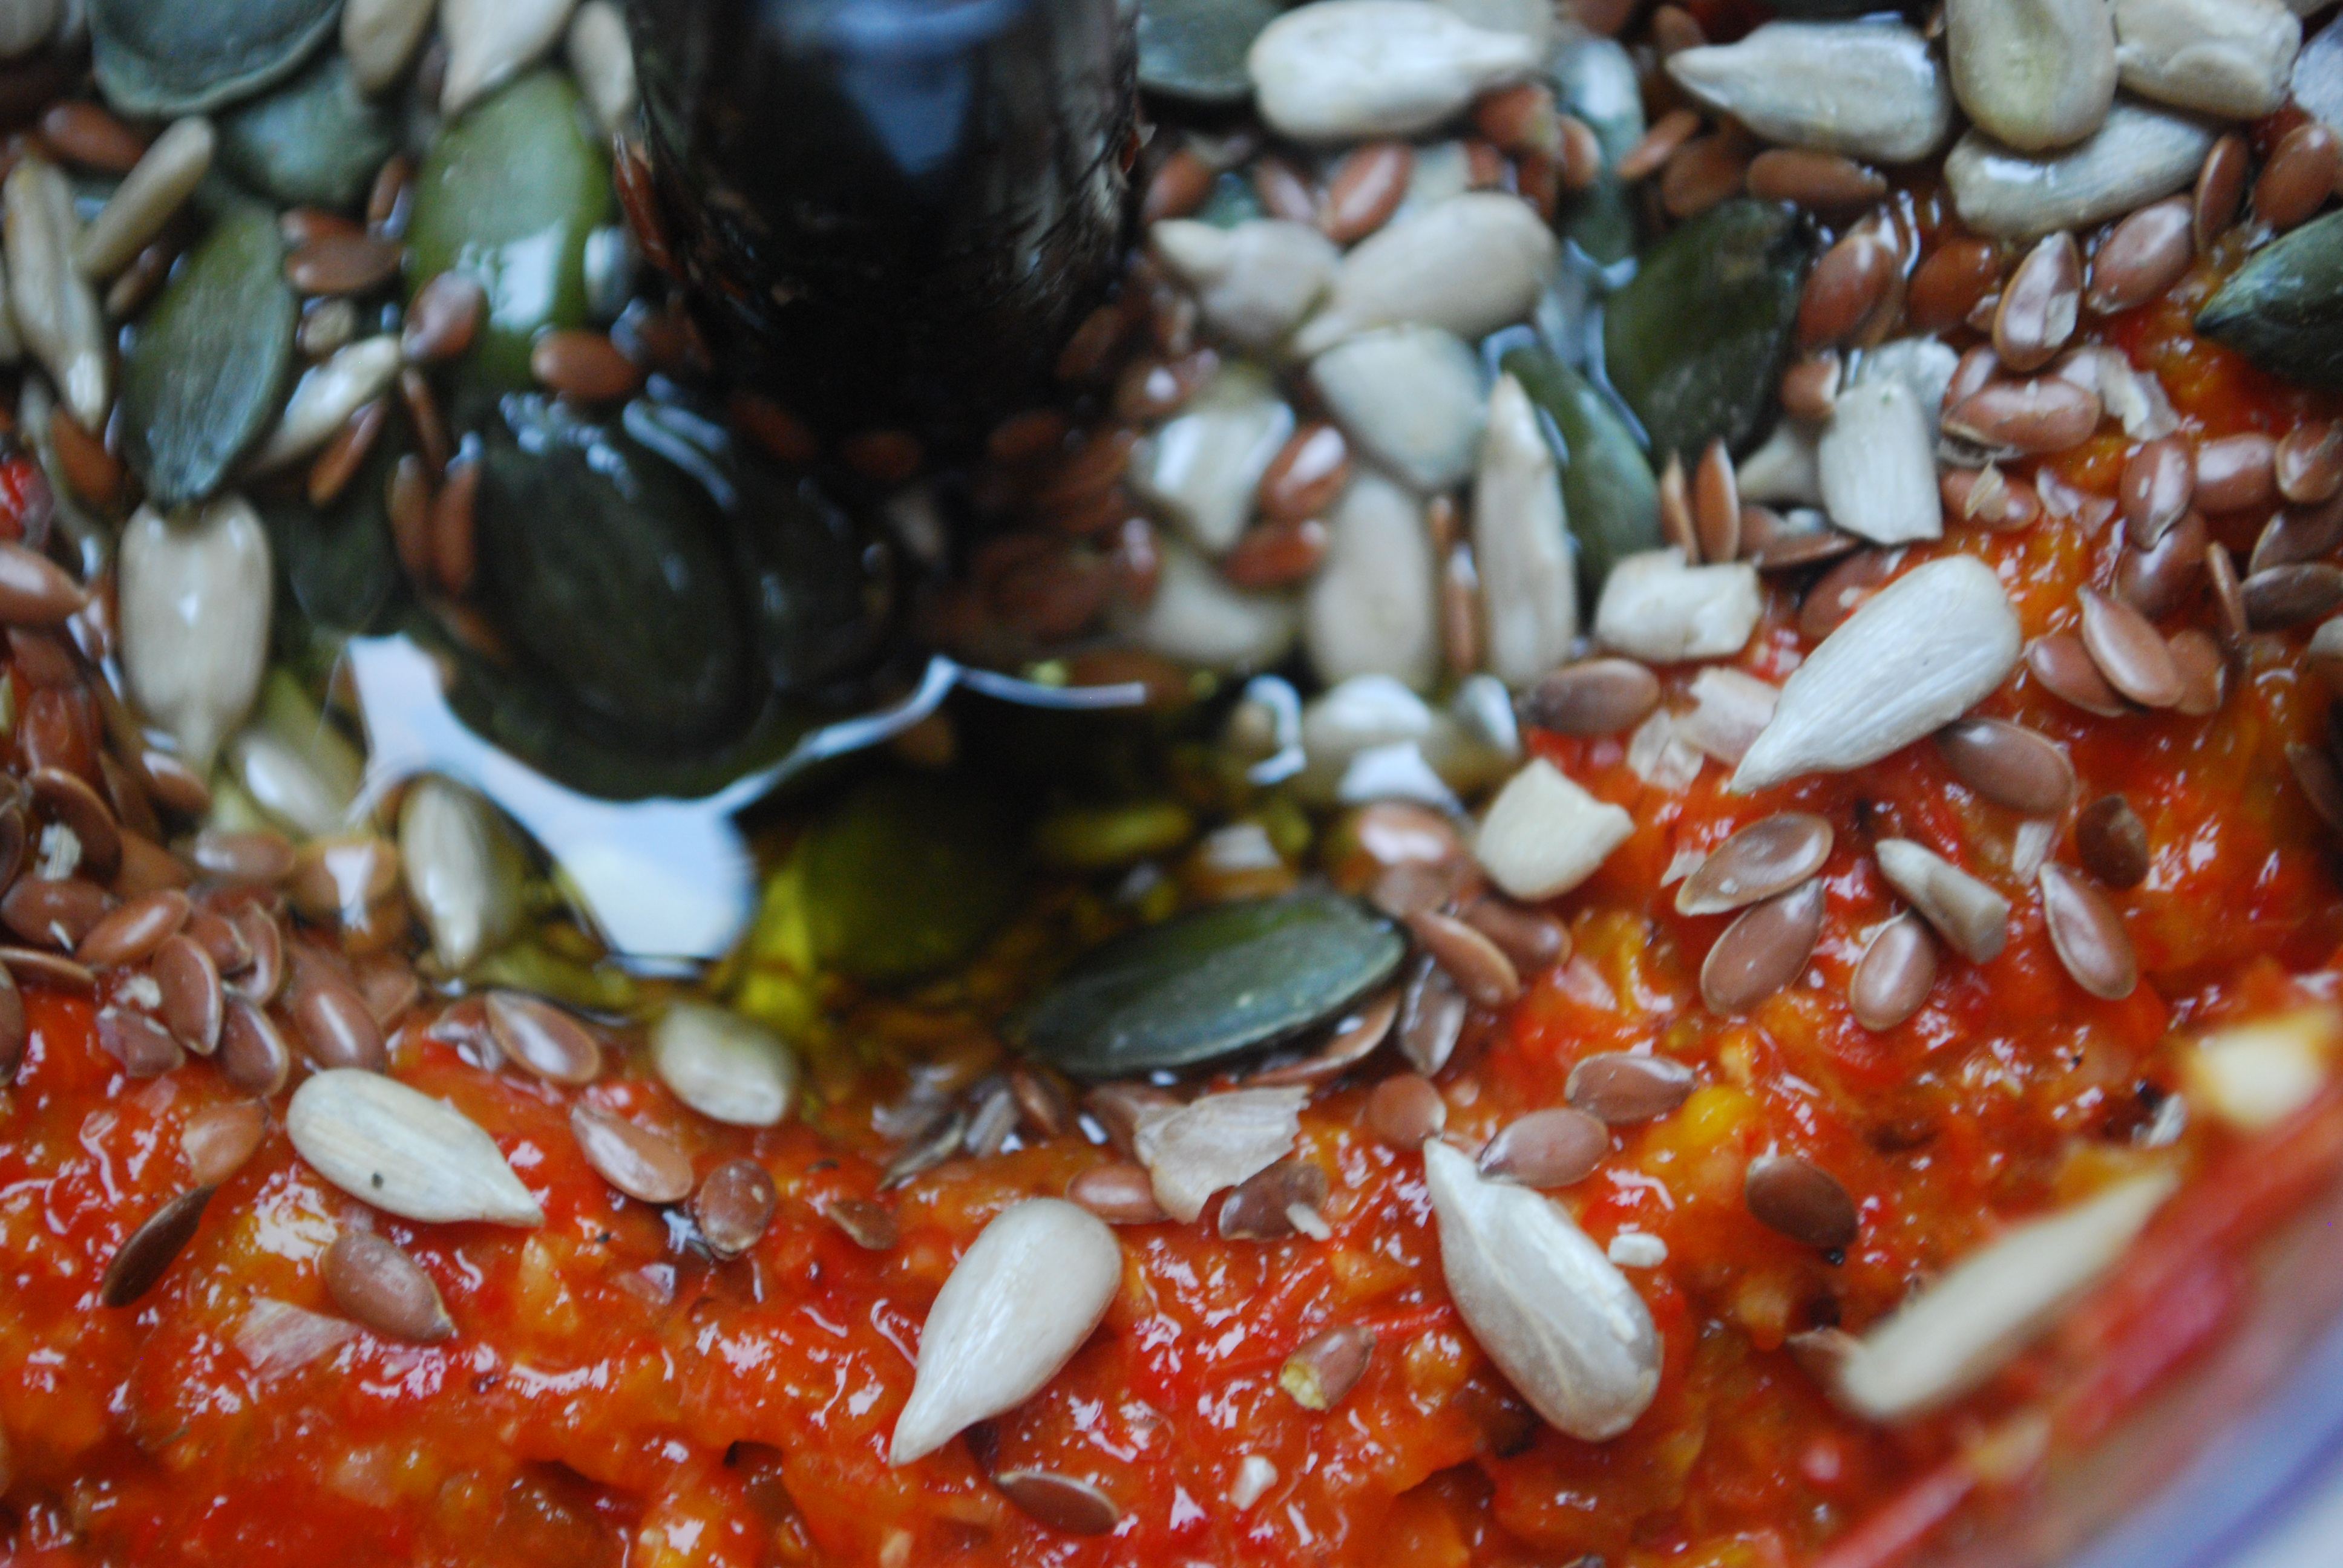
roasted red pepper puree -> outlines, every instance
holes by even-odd
[[[2038,1410],[2054,1441],[2087,1442],[2228,1321],[2239,1279],[2231,1255],[2330,1178],[2343,1157],[2343,1111],[2329,1100],[2255,1143],[2198,1118],[2174,1150],[2143,1154],[2130,1136],[2172,1084],[2175,1033],[2330,993],[2343,917],[2322,832],[2287,776],[2284,745],[2315,738],[2322,699],[2265,638],[2217,716],[2090,719],[2018,675],[1986,706],[2067,743],[2088,798],[2120,789],[2145,819],[2156,862],[2145,886],[2117,895],[2148,982],[2124,1002],[2095,1000],[2068,980],[2009,867],[2017,819],[1965,790],[1926,742],[1863,772],[1732,798],[1714,767],[1681,796],[1645,789],[1618,743],[1532,737],[1537,750],[1636,816],[1635,836],[1567,900],[1577,953],[1503,1019],[1485,1019],[1443,1080],[1453,1130],[1472,1139],[1558,1099],[1570,1064],[1593,1050],[1651,1047],[1697,1067],[1702,1086],[1678,1113],[1624,1134],[1602,1170],[1562,1197],[1599,1242],[1632,1228],[1665,1243],[1665,1262],[1633,1271],[1667,1343],[1659,1395],[1626,1436],[1593,1446],[1541,1428],[1492,1370],[1446,1302],[1418,1162],[1361,1129],[1362,1090],[1325,1095],[1304,1114],[1303,1152],[1332,1175],[1332,1241],[1222,1241],[1209,1224],[1124,1229],[1125,1284],[1102,1329],[1039,1397],[976,1434],[992,1465],[1044,1467],[1094,1481],[1122,1510],[1112,1537],[1074,1538],[1031,1521],[990,1486],[968,1442],[900,1472],[883,1462],[929,1302],[976,1231],[1008,1201],[1063,1188],[1101,1152],[1076,1139],[937,1170],[892,1197],[902,1244],[865,1251],[820,1211],[878,1183],[867,1101],[833,1101],[818,1123],[753,1134],[706,1123],[639,1072],[578,1092],[672,1131],[701,1165],[753,1154],[782,1193],[774,1227],[746,1258],[713,1265],[588,1169],[567,1130],[570,1091],[477,1068],[411,1021],[396,1040],[396,1072],[488,1127],[548,1213],[541,1230],[410,1225],[371,1212],[307,1171],[278,1131],[218,1191],[194,1242],[135,1308],[99,1307],[96,1282],[126,1234],[189,1182],[180,1129],[230,1092],[206,1063],[133,1083],[96,1046],[89,1001],[32,986],[33,1046],[0,1107],[0,1421],[8,1446],[7,1560],[25,1563],[1512,1563],[1600,1553],[1611,1565],[1786,1568],[1831,1547],[1833,1568],[1878,1568],[1976,1489],[1978,1438]],[[2154,1157],[2198,1174],[2112,1283],[1995,1383],[1953,1413],[1889,1434],[1835,1412],[1784,1346],[1789,1334],[1832,1322],[1858,1331],[1996,1229]],[[1790,806],[1836,824],[1825,934],[1809,978],[1739,1019],[1715,1020],[1697,1001],[1696,964],[1725,921],[1676,916],[1661,882],[1678,858]],[[1922,1013],[1886,1036],[1854,1025],[1841,999],[1865,933],[1896,907],[1860,845],[1890,832],[1917,839],[2016,894],[2007,950],[1982,968],[1950,958]],[[435,1348],[359,1335],[306,1364],[265,1372],[247,1321],[255,1297],[330,1313],[314,1261],[338,1226],[371,1223],[401,1243],[437,1281],[458,1332]],[[2160,374],[2184,419],[2211,434],[2278,426],[2303,403],[2184,329],[2221,258],[2163,303],[2113,324],[2109,336]],[[2067,625],[2079,585],[2105,579],[2112,533],[2049,520],[2023,534],[1953,538],[1997,568],[2031,636]],[[1840,1260],[1760,1227],[1740,1197],[1746,1160],[1769,1149],[1805,1155],[1840,1178],[1862,1206],[1861,1238]],[[1277,1386],[1284,1356],[1333,1323],[1371,1324],[1379,1342],[1363,1381],[1330,1413],[1306,1412]],[[1795,607],[1780,591],[1743,665],[1776,680],[1795,665]],[[2069,484],[2109,497],[2122,443],[2103,440],[2059,460]],[[1229,1501],[1251,1459],[1275,1475],[1247,1506]],[[2247,548],[2259,516],[2216,522],[2232,548]]]

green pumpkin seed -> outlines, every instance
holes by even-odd
[[[498,434],[484,444],[475,518],[482,580],[508,636],[581,729],[613,744],[649,750],[709,745],[735,732],[747,716],[749,645],[724,545],[725,520],[712,500],[673,466],[620,432],[552,417],[536,398],[509,398],[518,439]]]
[[[517,387],[530,385],[529,346],[541,330],[584,326],[588,309],[583,256],[590,232],[609,219],[612,194],[605,155],[585,133],[578,94],[565,75],[543,70],[512,84],[442,131],[419,170],[409,238],[409,282],[416,288],[445,269],[460,268],[478,277],[488,291],[488,312],[470,362],[491,384]]]
[[[1592,259],[1607,266],[1634,254],[1638,230],[1634,204],[1612,170],[1645,134],[1646,126],[1636,71],[1624,48],[1613,39],[1589,36],[1564,47],[1556,61],[1554,73],[1559,104],[1591,126],[1600,146],[1602,172],[1594,186],[1566,202],[1559,225],[1561,231]]]
[[[339,0],[89,0],[89,24],[96,77],[106,98],[117,111],[136,116],[169,117],[207,111],[251,95],[292,75],[332,35],[340,8]]]
[[[1283,1039],[1328,1019],[1396,971],[1406,947],[1398,930],[1352,900],[1332,894],[1306,893],[1207,908],[1128,935],[1095,951],[1059,980],[1022,1021],[1023,1044],[1035,1054],[1080,1079],[1101,1079],[1199,1065]]]
[[[1646,430],[1655,457],[1674,452],[1692,463],[1711,440],[1721,436],[1737,453],[1762,430],[1790,348],[1803,282],[1813,253],[1813,236],[1793,206],[1735,198],[1674,230],[1644,254],[1635,278],[1609,300],[1604,324],[1605,371]]]
[[[1148,92],[1192,102],[1233,105],[1249,97],[1253,87],[1245,59],[1254,39],[1282,10],[1267,0],[1142,0],[1137,28],[1140,85]]]
[[[1551,417],[1563,440],[1562,479],[1568,525],[1579,546],[1581,581],[1589,593],[1596,591],[1619,558],[1661,546],[1656,483],[1637,438],[1600,390],[1544,347],[1523,347],[1504,354],[1500,367],[1518,379],[1532,399]]]
[[[292,355],[297,310],[282,274],[282,245],[273,213],[243,204],[220,214],[210,233],[182,266],[139,327],[124,360],[122,404],[125,457],[145,483],[151,502],[166,510],[207,497],[277,414]]]
[[[303,644],[303,631],[337,637],[377,629],[398,596],[403,579],[391,540],[386,498],[388,476],[407,445],[386,430],[334,507],[322,511],[295,498],[263,504],[262,515],[283,590],[279,607],[296,613],[279,615],[274,623],[280,652],[297,657],[308,651]]]
[[[245,182],[281,203],[347,211],[364,200],[378,168],[398,146],[397,117],[361,94],[346,57],[337,52],[279,90],[241,106],[218,120],[219,156],[225,166]]]
[[[739,499],[731,534],[738,568],[750,607],[758,659],[778,690],[808,692],[858,672],[878,650],[892,606],[892,574],[887,552],[857,520],[805,480],[789,478],[751,464],[733,471]]]
[[[933,779],[886,776],[866,781],[813,824],[793,851],[792,865],[813,956],[820,965],[866,981],[886,984],[942,970],[964,960],[1006,919],[1021,891],[1022,870],[1013,849],[1016,835],[998,817],[980,790]]]
[[[2260,369],[2299,385],[2329,388],[2343,387],[2343,213],[2332,213],[2297,228],[2255,255],[2227,280],[2195,319],[2196,330],[2241,353]]]

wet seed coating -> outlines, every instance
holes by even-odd
[[[2030,816],[2056,816],[2071,802],[2077,788],[2074,768],[2061,749],[2037,733],[2006,720],[1971,718],[1959,720],[1936,734],[1936,745],[1957,779],[1988,800]]]
[[[1050,1527],[1071,1534],[1086,1536],[1108,1534],[1119,1524],[1121,1513],[1112,1500],[1092,1483],[1070,1476],[1041,1470],[1002,1471],[993,1477],[995,1486],[1023,1513]]]
[[[1478,1162],[1483,1175],[1541,1189],[1566,1186],[1586,1178],[1611,1151],[1611,1136],[1605,1124],[1591,1114],[1569,1106],[1533,1112],[1506,1124],[1483,1150]]]
[[[104,1306],[118,1309],[134,1305],[150,1292],[196,1233],[214,1189],[200,1185],[166,1202],[132,1231],[115,1254],[99,1283],[98,1297]]]
[[[779,1200],[771,1176],[755,1161],[741,1159],[726,1162],[709,1173],[692,1201],[691,1212],[709,1248],[719,1258],[734,1258],[755,1245],[770,1225]]]
[[[1681,1106],[1695,1086],[1693,1070],[1671,1059],[1610,1051],[1586,1057],[1574,1065],[1564,1085],[1568,1104],[1611,1126],[1635,1124],[1665,1116]]]
[[[1849,1007],[1860,1025],[1877,1033],[1891,1030],[1911,1019],[1926,1002],[1937,973],[1936,941],[1925,921],[1909,912],[1890,920],[1875,935],[1857,965],[1849,985]]]
[[[1809,813],[1782,812],[1736,830],[1688,875],[1679,888],[1674,902],[1680,914],[1712,915],[1730,912],[1786,891],[1815,874],[1827,859],[1835,839],[1829,820]]]
[[[2077,852],[2086,869],[2108,886],[2119,890],[2137,886],[2145,879],[2150,868],[2150,849],[2145,826],[2127,800],[2120,794],[2109,794],[2091,802],[2077,815],[2075,830]]]
[[[630,1197],[648,1203],[663,1204],[677,1202],[690,1195],[695,1179],[689,1158],[672,1141],[598,1107],[580,1101],[573,1107],[569,1118],[572,1135],[589,1163],[611,1185]]]
[[[1167,1217],[1154,1197],[1151,1179],[1144,1167],[1131,1162],[1118,1161],[1093,1167],[1075,1177],[1067,1188],[1066,1198],[1111,1224],[1141,1224],[1157,1222]]]
[[[2082,593],[2081,640],[2093,663],[2109,686],[2123,696],[2147,708],[2168,708],[2177,701],[2183,691],[2180,677],[2163,636],[2139,612],[2087,588]]]
[[[319,1270],[332,1301],[344,1314],[381,1334],[418,1343],[440,1343],[454,1334],[455,1327],[435,1282],[404,1250],[383,1236],[368,1231],[344,1229],[319,1259]]]
[[[2103,891],[2076,869],[2051,861],[2041,868],[2037,879],[2045,915],[2052,942],[2059,959],[2076,982],[2091,994],[2109,1000],[2122,1000],[2135,989],[2138,978],[2137,955],[2120,916]]]
[[[1843,1184],[1823,1169],[1798,1156],[1765,1155],[1752,1161],[1745,1175],[1745,1200],[1751,1213],[1766,1226],[1804,1244],[1826,1251],[1845,1248],[1855,1241],[1859,1228],[1859,1213]]]
[[[1318,1412],[1331,1410],[1353,1391],[1366,1372],[1377,1342],[1373,1330],[1363,1325],[1345,1324],[1326,1330],[1303,1342],[1288,1359],[1280,1372],[1279,1383],[1303,1408]]]
[[[1712,1011],[1725,1015],[1745,1011],[1794,982],[1804,971],[1820,934],[1825,901],[1821,883],[1813,880],[1745,909],[1712,946],[1701,970],[1701,994]]]
[[[1657,706],[1662,692],[1658,679],[1649,668],[1634,660],[1614,658],[1595,658],[1567,665],[1543,678],[1521,700],[1523,721],[1566,735],[1595,736],[1624,732],[1641,722]]]
[[[600,1074],[601,1047],[589,1029],[564,1010],[538,999],[512,991],[491,992],[487,1002],[488,1023],[499,1047],[514,1060],[536,1074],[556,1083],[575,1086],[591,1082]]]

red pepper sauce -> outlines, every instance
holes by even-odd
[[[1787,1568],[1844,1536],[1841,1562],[1957,1504],[1972,1487],[1958,1457],[1986,1422],[2046,1399],[2071,1441],[2089,1439],[2224,1321],[2230,1275],[2189,1271],[2247,1241],[2343,1159],[2343,1139],[2298,1131],[2274,1164],[2208,1124],[2160,1158],[2266,1173],[2251,1200],[2187,1192],[2114,1290],[1956,1413],[1885,1432],[1835,1410],[1785,1345],[1804,1329],[1866,1326],[2010,1218],[2061,1201],[2068,1184],[2141,1159],[2131,1136],[2170,1081],[2173,1031],[2298,1000],[2297,972],[2331,966],[2343,920],[2323,833],[2287,777],[2284,746],[2313,737],[2324,701],[2264,642],[2216,717],[2087,718],[2019,673],[1985,707],[2066,743],[2090,797],[2121,789],[2145,821],[2156,859],[2145,885],[2116,895],[2150,982],[2121,1002],[2093,1000],[2066,977],[2031,900],[2016,900],[2006,951],[1982,967],[1951,959],[1921,1013],[1886,1035],[1855,1025],[1842,1000],[1865,933],[1898,906],[1858,843],[1896,833],[1995,877],[2006,873],[2019,822],[1964,789],[1925,741],[1865,770],[1735,798],[1714,768],[1679,796],[1646,789],[1619,741],[1532,737],[1534,749],[1636,817],[1635,835],[1566,900],[1576,951],[1503,1017],[1481,1016],[1443,1082],[1453,1131],[1473,1141],[1560,1097],[1571,1064],[1594,1050],[1651,1049],[1696,1068],[1702,1086],[1675,1115],[1621,1133],[1596,1175],[1559,1196],[1599,1244],[1630,1229],[1659,1240],[1666,1261],[1633,1271],[1667,1347],[1658,1396],[1625,1436],[1592,1445],[1543,1428],[1491,1367],[1447,1301],[1418,1159],[1363,1130],[1363,1087],[1322,1096],[1304,1114],[1302,1152],[1331,1173],[1330,1241],[1225,1241],[1209,1222],[1123,1229],[1125,1282],[1101,1329],[1036,1399],[910,1468],[884,1462],[933,1294],[989,1217],[1106,1157],[1079,1136],[937,1169],[890,1198],[901,1244],[866,1251],[822,1212],[880,1181],[867,1097],[767,1133],[719,1128],[686,1111],[639,1069],[577,1092],[478,1067],[411,1020],[394,1042],[397,1074],[488,1128],[547,1213],[541,1229],[411,1225],[371,1211],[309,1171],[277,1129],[215,1196],[197,1235],[149,1296],[126,1310],[98,1305],[97,1281],[132,1228],[190,1183],[181,1132],[192,1114],[234,1097],[208,1063],[134,1083],[96,1047],[90,1000],[32,986],[33,1044],[0,1106],[0,1422],[9,1450],[7,1558],[25,1564],[682,1564],[1531,1563],[1595,1553],[1615,1568]],[[1741,1018],[1713,1018],[1698,1001],[1697,962],[1725,921],[1675,914],[1668,870],[1753,819],[1794,807],[1835,824],[1825,935],[1807,978]],[[742,1259],[714,1263],[588,1168],[567,1129],[577,1097],[664,1129],[706,1170],[741,1154],[761,1161],[781,1193],[771,1231]],[[307,1347],[259,1300],[331,1316],[315,1260],[341,1226],[395,1239],[437,1282],[458,1332],[436,1347],[353,1335]],[[2186,333],[2217,265],[2109,331],[2204,432],[2280,427],[2306,401]],[[2071,626],[2077,588],[2105,578],[2111,540],[2056,518],[2013,536],[1955,528],[1950,542],[1997,569],[2030,636]],[[1861,1207],[1860,1240],[1825,1257],[1757,1224],[1740,1194],[1746,1161],[1767,1151],[1799,1153],[1835,1174]],[[1025,1516],[987,1481],[976,1447],[998,1468],[1039,1466],[1091,1481],[1121,1511],[1111,1535],[1071,1536]],[[1376,1332],[1366,1375],[1330,1413],[1303,1410],[1277,1383],[1296,1345],[1342,1322]],[[1779,681],[1799,658],[1794,601],[1777,587],[1743,668]],[[2070,485],[2111,497],[2107,453],[2087,447],[2057,464]],[[2141,1304],[2197,1302],[2186,1333]]]

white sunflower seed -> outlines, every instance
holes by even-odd
[[[440,103],[443,114],[456,115],[548,52],[562,35],[576,0],[439,0],[439,25],[447,45],[447,61]]]
[[[310,456],[327,444],[358,407],[382,393],[397,377],[404,361],[398,336],[386,333],[345,346],[322,364],[307,370],[297,383],[280,419],[249,465],[255,473],[268,473]]]
[[[126,527],[121,542],[119,588],[124,668],[132,693],[144,713],[175,735],[182,761],[206,774],[223,739],[243,723],[256,699],[267,652],[273,591],[271,557],[266,533],[256,513],[240,497],[217,497],[176,525],[143,506]]]
[[[1629,555],[1616,564],[1604,583],[1595,611],[1594,636],[1603,644],[1654,664],[1722,658],[1740,652],[1755,628],[1763,604],[1755,568],[1742,562],[1688,567],[1681,550],[1671,548]]]
[[[1425,326],[1396,326],[1357,335],[1320,355],[1311,367],[1310,381],[1335,421],[1359,449],[1422,494],[1449,489],[1470,476],[1485,424],[1487,408],[1477,356],[1463,339],[1445,330]]]
[[[380,1074],[353,1068],[317,1072],[297,1089],[286,1114],[287,1131],[299,1154],[326,1179],[353,1197],[403,1218],[429,1222],[481,1221],[531,1228],[543,1222],[544,1214],[487,1131],[451,1106]]]
[[[2192,1097],[2228,1124],[2249,1132],[2259,1131],[2288,1118],[2317,1096],[2328,1081],[2338,1046],[2343,1044],[2343,1018],[2330,1006],[2315,1006],[2217,1029],[2198,1038],[2183,1058],[2183,1072]]]
[[[449,974],[459,974],[511,934],[519,920],[523,868],[518,846],[496,809],[476,792],[437,778],[425,778],[407,789],[400,808],[398,843],[406,886],[430,934],[436,957]]]
[[[1822,502],[1815,430],[1798,421],[1784,417],[1765,442],[1735,466],[1737,489],[1743,501],[1769,505],[1818,506]]]
[[[1534,407],[1519,382],[1510,375],[1500,377],[1488,402],[1488,423],[1473,491],[1473,548],[1481,581],[1488,668],[1500,680],[1515,689],[1525,688],[1564,662],[1577,634],[1577,590],[1557,467]]]
[[[2157,1172],[2127,1180],[2077,1206],[2013,1228],[1971,1255],[1859,1337],[1837,1369],[1833,1392],[1848,1407],[1874,1421],[1901,1421],[1939,1407],[1984,1382],[2027,1344],[2076,1296],[2111,1268],[2177,1182],[2170,1173]]]
[[[1704,668],[1687,690],[1695,706],[1674,720],[1676,735],[1704,754],[1729,767],[1736,766],[1770,720],[1781,696],[1778,689],[1743,671],[1724,666]]]
[[[1001,1413],[1030,1399],[1058,1372],[1095,1328],[1113,1299],[1121,1277],[1121,1251],[1110,1227],[1088,1211],[1061,1199],[1035,1198],[1014,1204],[995,1217],[960,1260],[935,1299],[922,1331],[912,1392],[894,1427],[889,1455],[890,1464],[902,1465],[932,1452],[970,1424]]]
[[[1330,143],[1407,135],[1439,125],[1487,88],[1523,77],[1538,64],[1542,53],[1526,36],[1482,29],[1428,0],[1323,0],[1289,11],[1258,34],[1246,59],[1260,114],[1274,130],[1300,141]]]
[[[37,156],[21,159],[0,188],[0,224],[5,224],[5,248],[11,304],[23,342],[50,374],[66,407],[85,431],[103,431],[111,401],[111,377],[104,322],[96,297],[74,259],[80,236],[71,185],[62,172]]]
[[[1225,229],[1193,220],[1165,220],[1149,228],[1149,243],[1153,255],[1175,278],[1196,293],[1201,319],[1207,329],[1243,348],[1266,349],[1279,343],[1326,297],[1340,264],[1340,251],[1317,230],[1302,223],[1258,218]]]
[[[201,182],[211,165],[216,139],[210,122],[196,116],[175,122],[150,146],[81,236],[76,248],[76,265],[88,278],[106,279],[119,272],[165,225]]]
[[[1224,672],[1249,673],[1276,664],[1292,645],[1301,623],[1297,605],[1289,595],[1239,590],[1186,544],[1167,537],[1161,546],[1161,568],[1155,593],[1144,608],[1118,617],[1118,629],[1136,645],[1171,658]]]
[[[2005,945],[2011,903],[1988,885],[1918,844],[1906,839],[1880,839],[1874,849],[1883,875],[1947,941],[1972,962],[1986,963],[1999,956]]]
[[[1195,1220],[1212,1194],[1247,1180],[1291,1152],[1299,1135],[1299,1112],[1310,1097],[1306,1086],[1238,1091],[1208,1095],[1182,1107],[1155,1110],[1141,1118],[1133,1131],[1134,1152],[1150,1172],[1158,1204],[1169,1214],[1185,1222]]]
[[[345,0],[340,25],[340,43],[360,88],[370,95],[389,86],[402,75],[430,23],[434,10],[433,0]]]
[[[1904,164],[1928,156],[1949,135],[1953,104],[1948,85],[1923,35],[1908,26],[1871,23],[1774,22],[1759,27],[1735,44],[1683,49],[1667,59],[1666,71],[1696,99],[1727,114],[1765,140],[1834,152],[1865,160]]]
[[[614,136],[625,127],[636,109],[638,90],[635,65],[623,13],[611,0],[587,0],[578,6],[568,26],[565,50],[571,70],[604,132]]]
[[[1744,759],[1730,786],[1736,793],[1755,790],[1811,772],[1843,772],[1868,764],[1944,727],[1996,688],[2020,658],[2022,640],[2017,617],[1993,570],[1969,556],[1951,556],[1926,563],[1886,587],[1828,636],[1785,683],[1774,719]]]
[[[2213,132],[2193,118],[2127,101],[2118,101],[2098,131],[2077,146],[2037,156],[2016,150],[1975,128],[1963,136],[1945,160],[1943,172],[1963,221],[1980,233],[1998,236],[2033,236],[2064,228],[2080,229],[2132,211],[2186,186],[2195,178],[2213,142]]]
[[[1429,325],[1470,341],[1529,316],[1557,269],[1559,252],[1555,236],[1525,201],[1503,193],[1468,192],[1402,216],[1363,241],[1344,257],[1324,309],[1302,326],[1292,342],[1297,355],[1312,357],[1353,334],[1390,325]],[[1349,0],[1321,0],[1293,16]]]
[[[255,725],[236,737],[227,751],[236,778],[253,801],[272,819],[305,838],[334,834],[348,825],[348,813],[358,786],[358,767],[329,729],[320,731],[321,744],[304,746],[275,728]]]
[[[2034,151],[2069,146],[2097,130],[2107,116],[2117,84],[2114,28],[2106,0],[1948,0],[1945,19],[1953,89],[1962,107],[1985,131],[2014,147]]]
[[[1518,772],[1493,799],[1474,840],[1474,852],[1491,879],[1510,896],[1527,901],[1541,900],[1565,892],[1585,880],[1634,831],[1634,819],[1620,807],[1600,800],[1542,758]]]
[[[2255,119],[2273,112],[2285,99],[2301,38],[2300,20],[2278,0],[2115,0],[2111,7],[2117,43],[2116,55],[2121,85],[2143,97],[2236,119]]]
[[[1383,675],[1419,690],[1430,687],[1439,672],[1439,623],[1435,566],[1421,506],[1410,492],[1375,474],[1361,474],[1353,480],[1329,518],[1327,556],[1304,597],[1304,642],[1314,669],[1329,684],[1364,675]]]
[[[1624,1432],[1651,1402],[1659,1380],[1661,1342],[1647,1308],[1622,1273],[1555,1204],[1531,1189],[1483,1178],[1467,1156],[1435,1139],[1423,1144],[1426,1178],[1437,1221],[1443,1274],[1464,1324],[1523,1397],[1554,1426],[1585,1442],[1601,1442]]]
[[[653,1064],[660,1079],[684,1102],[712,1120],[732,1125],[763,1127],[777,1125],[790,1113],[798,1088],[799,1066],[794,1053],[776,1034],[729,1010],[699,1003],[679,1002],[661,1016],[649,1033]]]
[[[1819,485],[1824,505],[1833,525],[1876,543],[1892,545],[1941,537],[1943,529],[1933,418],[1903,379],[1891,376],[1863,377],[1839,393],[1818,440],[1816,453]]]
[[[1272,379],[1256,367],[1240,363],[1222,369],[1181,412],[1133,448],[1126,475],[1133,491],[1205,553],[1219,557],[1235,544],[1252,516],[1256,488],[1294,427],[1293,412],[1277,395]]]

